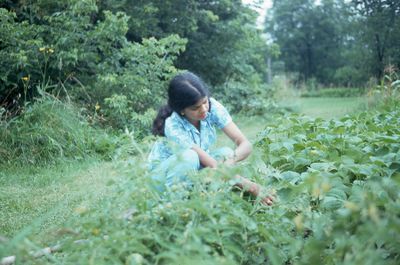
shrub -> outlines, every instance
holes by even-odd
[[[24,106],[24,102],[31,101],[40,94],[40,89],[59,97],[63,96],[85,106],[93,107],[97,103],[104,107],[106,98],[110,98],[115,94],[121,94],[126,96],[129,104],[126,108],[131,112],[143,113],[150,107],[156,108],[163,99],[165,92],[165,83],[178,71],[173,64],[178,54],[184,50],[187,41],[174,34],[159,40],[153,38],[143,39],[141,43],[135,43],[127,40],[128,23],[129,17],[122,12],[113,13],[109,11],[99,12],[95,1],[69,1],[59,6],[55,3],[54,8],[60,8],[59,12],[51,12],[45,8],[41,11],[41,5],[29,4],[32,20],[26,22],[22,13],[19,18],[15,13],[0,8],[0,33],[3,37],[0,46],[0,102],[7,110],[17,113]],[[112,123],[108,125],[117,125],[118,129],[129,124]]]
[[[333,79],[336,84],[345,86],[349,87],[350,86],[359,85],[365,83],[365,74],[360,70],[352,66],[343,66],[343,67],[336,69]]]
[[[43,62],[44,56],[51,55],[46,50],[40,51],[40,47],[46,47],[41,36],[43,30],[42,26],[31,25],[25,21],[20,23],[16,22],[16,14],[0,7],[0,33],[1,37],[0,48],[0,103],[8,108],[17,111],[18,107],[16,103],[20,100],[24,100],[32,98],[36,94],[34,85],[42,74]]]
[[[260,82],[258,75],[254,74],[247,79],[249,80],[228,80],[222,85],[215,88],[215,96],[219,99],[224,102],[227,107],[233,112],[242,112],[247,114],[245,115],[263,115],[269,110],[275,107],[272,88]]]

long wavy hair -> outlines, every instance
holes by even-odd
[[[177,75],[170,81],[168,89],[168,99],[167,104],[160,108],[156,117],[153,122],[152,134],[160,136],[165,136],[164,131],[165,121],[174,111],[180,115],[182,110],[197,103],[201,99],[205,97],[209,98],[210,94],[208,89],[204,82],[196,75],[190,72],[184,72]]]

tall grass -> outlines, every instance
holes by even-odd
[[[103,143],[105,135],[92,128],[74,106],[52,99],[42,99],[34,104],[28,105],[24,110],[22,114],[10,120],[1,120],[0,127],[0,164],[7,165],[15,165],[34,164],[38,165],[53,164],[60,158],[81,159],[88,155],[95,154],[97,151],[102,153],[107,145]]]

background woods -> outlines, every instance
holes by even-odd
[[[281,0],[275,2],[265,22],[266,31],[280,47],[282,56],[280,58],[285,70],[299,74],[299,79],[304,81],[315,79],[319,83],[327,85],[331,84],[349,86],[364,86],[371,77],[378,79],[382,78],[386,67],[390,65],[398,67],[400,63],[400,36],[399,32],[400,24],[400,5],[398,1],[382,0],[358,1],[330,0],[315,1],[311,0],[299,0],[293,1]]]
[[[396,1],[372,0],[366,1],[325,0],[316,2],[312,0],[274,1],[265,21],[266,39],[256,27],[257,13],[240,1],[205,1],[183,0],[157,1],[135,1],[87,0],[49,1],[45,0],[17,1],[2,0],[0,4],[1,35],[0,50],[0,103],[5,115],[12,116],[20,112],[24,104],[46,93],[71,100],[92,111],[96,106],[103,123],[114,128],[122,128],[132,122],[131,113],[143,114],[160,106],[166,81],[180,69],[188,69],[201,75],[212,88],[213,92],[226,100],[234,111],[259,109],[263,105],[270,105],[265,98],[271,98],[271,87],[265,85],[268,74],[266,58],[273,58],[272,73],[293,73],[297,81],[333,86],[365,86],[373,76],[378,80],[383,77],[386,66],[398,67],[400,60],[399,18],[400,4]]]

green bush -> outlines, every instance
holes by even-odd
[[[41,76],[45,58],[50,56],[49,50],[40,51],[40,47],[45,47],[44,40],[42,39],[43,27],[39,25],[31,25],[26,21],[20,22],[16,22],[16,14],[0,7],[0,33],[1,37],[0,48],[0,102],[9,109],[16,108],[15,101],[31,99],[35,94],[35,86],[31,83],[36,83]]]
[[[399,218],[394,207],[399,199],[399,188],[400,167],[399,160],[400,137],[399,122],[400,113],[396,101],[377,111],[365,112],[356,115],[343,117],[339,120],[310,119],[293,115],[284,117],[269,125],[259,139],[258,146],[264,154],[264,161],[280,172],[277,178],[278,185],[282,187],[281,196],[293,198],[293,222],[298,232],[303,233],[304,238],[299,238],[299,249],[292,245],[288,252],[295,255],[294,259],[302,263],[325,264],[344,264],[355,263],[394,264],[398,263],[400,241],[392,239],[399,237],[399,231],[396,227]],[[287,189],[288,182],[292,188]]]
[[[258,75],[255,74],[246,78],[249,80],[229,80],[222,85],[214,88],[213,90],[216,98],[220,100],[234,113],[241,112],[246,113],[246,115],[262,115],[275,107],[272,88],[264,84],[262,84]]]
[[[100,68],[91,92],[92,99],[102,103],[106,98],[110,98],[115,94],[126,96],[126,110],[130,112],[144,113],[149,108],[155,108],[165,101],[167,82],[179,71],[172,65],[178,53],[184,49],[186,41],[174,35],[168,37],[160,40],[152,39],[144,39],[142,44],[133,43],[127,44],[122,50],[114,52],[114,56],[122,57],[124,60],[113,62],[113,66],[106,62],[100,64]]]
[[[0,17],[1,23],[0,32],[3,37],[0,46],[0,102],[6,109],[14,114],[19,112],[26,102],[31,101],[40,94],[40,90],[57,96],[66,98],[90,108],[99,103],[102,107],[107,106],[105,100],[115,94],[121,94],[126,96],[129,103],[126,109],[132,112],[143,113],[150,107],[155,108],[160,105],[164,98],[166,82],[178,71],[174,66],[174,62],[178,54],[184,50],[187,41],[174,34],[158,40],[154,38],[144,39],[139,44],[127,40],[128,24],[129,17],[122,12],[112,13],[108,10],[100,14],[95,1],[87,1],[69,1],[57,12],[51,12],[41,5],[29,4],[31,16],[35,18],[29,21],[19,20],[24,18],[24,13],[19,13],[19,17],[14,13],[5,9],[0,9]],[[129,124],[111,123],[107,125],[118,125],[117,130]],[[105,121],[111,120],[106,117]]]
[[[365,83],[365,73],[361,72],[363,71],[352,66],[343,66],[343,67],[336,69],[333,79],[336,84],[345,86],[350,87],[348,86],[353,86],[359,84]]]

